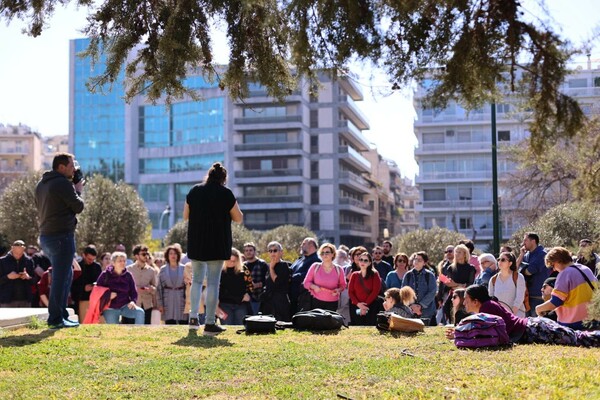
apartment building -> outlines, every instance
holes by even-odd
[[[487,104],[479,109],[468,111],[452,101],[445,110],[433,110],[423,106],[424,89],[432,83],[424,80],[416,91],[414,102],[418,117],[414,127],[419,144],[414,154],[419,166],[419,174],[416,181],[421,196],[417,207],[421,226],[428,228],[438,226],[461,232],[482,246],[492,243],[493,237],[492,199],[491,114],[491,105]],[[496,104],[497,121],[496,134],[498,146],[498,168],[501,239],[506,241],[524,222],[516,211],[516,203],[503,185],[507,178],[507,174],[515,170],[515,166],[508,159],[503,145],[520,143],[529,136],[526,120],[515,106],[515,99],[507,95],[503,102]],[[579,67],[568,76],[562,88],[563,92],[579,99],[586,113],[597,113],[600,96],[600,69],[592,69],[589,64],[587,70]]]
[[[0,124],[0,190],[2,190],[14,179],[28,172],[40,170],[42,167],[42,139],[40,134],[29,127],[21,124],[17,125],[6,125]]]
[[[266,90],[258,84],[251,85],[249,98],[243,100],[232,99],[214,83],[208,82],[193,71],[186,81],[186,85],[197,90],[203,100],[184,98],[169,104],[149,104],[143,96],[137,96],[127,105],[121,98],[124,92],[116,84],[108,94],[90,93],[85,89],[85,81],[95,73],[88,60],[74,56],[87,46],[87,39],[71,40],[71,105],[69,143],[85,171],[97,171],[135,186],[148,207],[155,237],[161,237],[181,216],[186,194],[193,185],[201,181],[212,163],[218,161],[223,162],[229,172],[228,186],[233,190],[245,214],[244,225],[251,229],[263,230],[286,224],[305,226],[318,233],[322,239],[351,245],[375,243],[383,234],[378,212],[371,162],[366,156],[372,149],[365,133],[369,128],[369,121],[358,105],[363,98],[362,89],[350,75],[334,81],[326,75],[321,75],[318,93],[311,95],[307,83],[302,82],[295,91],[281,103],[267,96]],[[386,210],[390,210],[393,197],[386,200]]]

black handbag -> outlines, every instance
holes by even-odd
[[[245,332],[248,334],[274,334],[276,331],[276,323],[277,321],[275,317],[271,315],[248,315],[244,318],[243,323],[245,328],[236,332],[239,334]]]

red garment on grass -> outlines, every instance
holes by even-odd
[[[84,324],[96,324],[99,322],[99,318],[103,311],[109,308],[110,302],[110,292],[109,288],[100,286],[94,286],[90,294],[89,307],[87,312],[83,321]]]

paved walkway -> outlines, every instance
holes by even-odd
[[[36,317],[40,320],[46,321],[48,317],[48,312],[47,308],[0,308],[0,329],[14,329],[25,326],[30,322],[32,317]],[[71,316],[74,314],[73,309],[68,309]]]

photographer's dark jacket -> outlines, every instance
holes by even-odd
[[[31,286],[32,284],[32,280],[16,279],[12,280],[7,277],[11,272],[15,272],[19,273],[25,271],[32,277],[34,276],[33,265],[32,259],[25,255],[24,255],[18,260],[9,252],[8,254],[0,258],[0,303],[9,303],[13,301],[27,301],[31,300],[32,294]]]
[[[84,201],[76,191],[71,181],[57,171],[46,171],[42,177],[36,188],[36,200],[40,225],[40,235],[54,235],[66,233],[74,233],[77,222],[76,214],[80,213],[84,207]]]

